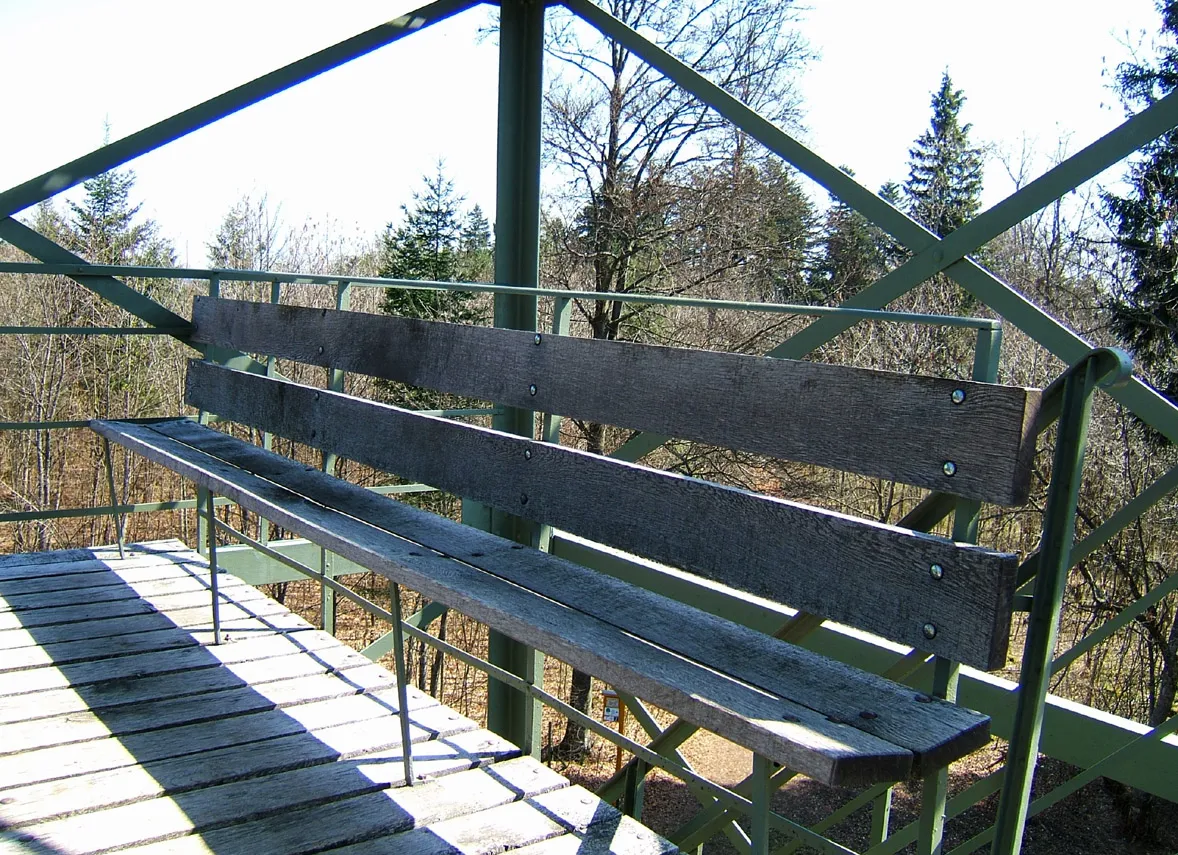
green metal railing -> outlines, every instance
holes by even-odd
[[[456,285],[248,271],[171,270],[93,266],[11,218],[12,214],[269,96],[473,6],[464,0],[442,0],[291,64],[0,194],[0,237],[41,261],[37,264],[0,264],[0,272],[67,276],[148,325],[127,330],[3,327],[0,334],[169,335],[184,341],[189,321],[121,282],[120,275],[208,279],[212,293],[227,280],[270,283],[275,294],[286,284],[460,288],[494,295],[496,325],[535,328],[537,298],[553,299],[555,331],[566,331],[569,300],[619,299],[618,295],[540,289],[536,267],[543,4],[514,0],[502,1],[496,285]],[[955,281],[991,311],[1067,365],[1085,364],[1084,385],[1092,387],[1091,345],[968,256],[1001,234],[1178,125],[1178,92],[1163,98],[951,234],[938,237],[657,45],[587,0],[562,0],[562,5],[710,106],[716,112],[908,248],[908,260],[839,307],[804,307],[631,294],[619,297],[630,302],[805,315],[816,320],[769,351],[773,357],[803,358],[865,318],[970,327],[963,319],[877,312],[937,273]],[[961,668],[958,700],[993,715],[996,734],[1016,737],[1017,784],[1004,793],[999,823],[952,850],[964,855],[997,840],[996,852],[1017,853],[1023,821],[1102,775],[1178,801],[1178,715],[1150,728],[1046,697],[1041,723],[1029,722],[1024,697],[1178,591],[1178,573],[1171,573],[1054,659],[1050,644],[1033,650],[1034,670],[1020,685]],[[933,781],[922,821],[891,831],[889,790],[875,787],[858,795],[809,830],[763,808],[772,790],[790,777],[788,772],[758,775],[736,789],[719,787],[683,765],[676,750],[687,727],[659,728],[638,698],[622,698],[651,741],[645,745],[623,738],[543,691],[532,679],[537,661],[529,651],[502,640],[493,650],[492,663],[478,661],[424,631],[437,609],[406,619],[405,631],[487,671],[506,691],[492,693],[493,725],[527,747],[535,737],[535,703],[542,700],[633,754],[635,760],[602,791],[640,813],[640,780],[647,767],[665,767],[681,777],[700,798],[702,812],[673,836],[691,846],[720,829],[743,851],[751,851],[750,840],[730,819],[751,814],[761,852],[770,826],[793,838],[783,852],[803,843],[825,851],[848,851],[820,835],[853,811],[870,805],[874,815],[870,852],[885,855],[916,841],[921,852],[941,851],[940,817],[952,818],[1004,787],[1005,767],[946,800],[942,781]],[[665,592],[738,621],[922,687],[952,689],[953,673],[919,656],[710,588],[557,532],[546,532],[553,553]],[[1022,581],[1051,587],[1178,488],[1178,466],[1143,487],[1075,543],[1066,531],[1058,556],[1031,556],[1022,568]],[[257,541],[238,554],[222,549],[222,563],[268,579],[295,554],[305,558],[297,572],[322,580],[324,589],[350,597],[326,571],[325,556],[309,544]],[[1178,442],[1178,407],[1135,377],[1104,393],[1163,436]],[[1010,793],[1023,790],[1033,742],[1025,734],[1042,727],[1039,751],[1081,767],[1079,774],[1029,804]],[[907,515],[903,524],[927,530],[958,509],[954,501],[933,494]],[[979,364],[996,365],[1000,321],[979,323]],[[633,461],[658,447],[666,438],[639,434],[616,454]],[[523,431],[532,421],[531,413],[495,410],[496,427]],[[3,431],[78,428],[85,422],[0,422]],[[210,354],[236,366],[264,372],[274,367],[240,354]],[[171,503],[113,503],[92,513],[148,511]],[[1063,382],[1051,392],[1061,408],[1075,404],[1075,386],[1068,400]],[[555,438],[558,421],[546,416],[544,437]],[[1033,610],[1052,598],[1035,595],[1028,602]]]

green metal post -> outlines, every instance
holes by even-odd
[[[270,521],[260,516],[259,521],[259,543],[268,544],[270,539]],[[270,303],[277,305],[281,300],[281,283],[278,279],[271,283],[270,296]],[[266,358],[266,377],[273,377],[277,375],[277,358],[271,355]],[[263,432],[263,447],[266,451],[272,449],[273,434],[269,432]]]
[[[942,768],[925,777],[922,790],[922,805],[919,823],[918,855],[941,855],[948,793],[948,768]],[[1002,338],[1001,327],[977,330],[972,379],[979,382],[996,383]],[[952,537],[955,541],[972,543],[977,541],[980,503],[972,500],[958,500],[955,508]],[[952,702],[956,701],[961,664],[939,657],[935,657],[932,695]],[[957,405],[967,407],[970,403],[967,397],[962,397]]]
[[[997,855],[1016,855],[1020,854],[1032,781],[1036,763],[1051,672],[1051,663],[1057,638],[1063,593],[1067,581],[1091,405],[1091,394],[1107,367],[1100,364],[1109,351],[1095,352],[1070,370],[1066,376],[1051,478],[1045,508],[1038,569],[1021,670],[1015,719],[1010,740],[992,850]]]
[[[768,759],[759,754],[753,754],[752,792],[751,797],[752,805],[751,828],[751,855],[769,855],[769,816],[771,808],[771,799],[775,788],[771,784],[772,765]]]
[[[501,3],[495,269],[495,282],[535,288],[539,282],[540,141],[542,109],[544,4],[538,0],[505,0]],[[538,754],[540,743],[540,701],[494,680],[488,688],[488,728],[519,745],[527,753]],[[525,678],[543,673],[542,657],[534,650],[494,631],[489,634],[489,658],[492,663]],[[496,327],[536,330],[536,297],[531,295],[500,295],[495,296],[494,322]],[[499,511],[490,512],[490,529],[496,534],[529,544],[537,541],[537,527],[518,518]],[[535,437],[535,413],[509,407],[492,419],[495,429],[530,437]]]
[[[109,440],[103,437],[103,446],[105,465],[107,472],[111,506],[115,508],[119,507],[121,502],[117,494],[115,480],[112,455]],[[124,524],[125,518],[122,513],[116,510],[113,515],[116,531],[116,538],[120,559],[126,559],[125,548]]]
[[[207,490],[198,486],[196,491],[197,509],[197,553],[203,555],[207,554],[207,544],[209,540],[211,516],[206,518],[200,510],[210,498]],[[211,276],[208,281],[208,296],[215,299],[220,297],[220,279],[216,276]],[[202,409],[198,415],[198,422],[203,425],[208,424],[210,413]],[[206,355],[207,360],[216,362],[211,348]]]
[[[208,560],[210,571],[211,610],[212,614],[213,638],[214,645],[221,645],[221,631],[218,574],[216,547],[215,498],[211,492],[206,490],[206,497],[205,512],[207,516],[208,548]]]
[[[324,631],[334,635],[337,614],[336,591],[327,585],[321,585],[321,620]],[[350,309],[351,282],[343,282],[336,286],[336,309],[343,311]],[[328,387],[331,391],[344,392],[346,378],[346,372],[338,369],[328,369]],[[332,555],[326,549],[320,548],[320,571],[324,578],[333,578]],[[338,461],[337,455],[324,451],[322,466],[324,472],[334,475]]]

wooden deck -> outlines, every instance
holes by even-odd
[[[130,546],[123,560],[114,548],[0,556],[0,853],[202,853],[266,855],[329,852],[342,855],[474,853],[622,853],[644,855],[677,851],[671,845],[472,721],[415,690],[409,690],[416,784],[404,787],[395,683],[392,675],[234,577],[221,575],[223,645],[212,646],[208,564],[177,540]]]

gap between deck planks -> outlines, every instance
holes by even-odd
[[[112,549],[0,557],[0,853],[176,852],[297,854],[303,852],[489,853],[510,850],[651,855],[676,851],[671,845],[459,714],[414,689],[409,694],[417,787],[404,788],[393,676],[238,580],[223,575],[220,589],[229,643],[206,647],[211,635],[207,563],[176,541],[134,546],[125,561]]]

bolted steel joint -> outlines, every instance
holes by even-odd
[[[935,638],[937,634],[937,627],[931,623],[925,623],[923,626],[922,631],[925,638],[931,640]]]
[[[964,390],[960,389],[955,389],[951,394],[951,399],[953,404],[958,405],[962,404],[966,398],[966,394]]]
[[[946,476],[951,477],[955,475],[957,471],[957,465],[952,461],[947,461],[943,463],[942,470]]]

